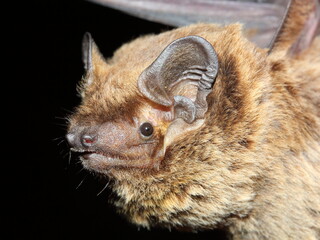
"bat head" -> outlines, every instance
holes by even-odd
[[[265,133],[262,126],[267,115],[268,97],[264,90],[268,87],[269,77],[265,50],[260,50],[241,36],[241,28],[238,24],[223,28],[214,25],[198,24],[164,33],[142,37],[122,46],[111,59],[105,61],[89,34],[85,35],[83,44],[84,58],[86,73],[79,89],[82,97],[82,103],[71,117],[67,138],[72,150],[78,152],[85,168],[91,171],[106,175],[114,180],[113,189],[119,197],[117,204],[135,223],[145,226],[161,223],[163,225],[195,225],[205,227],[216,224],[228,215],[246,213],[254,196],[252,180],[256,176],[259,163],[254,152]],[[189,216],[195,216],[190,222]]]
[[[88,165],[94,164],[94,168],[104,169],[117,166],[145,168],[158,168],[168,146],[182,136],[202,125],[208,108],[206,97],[210,93],[218,72],[218,58],[213,46],[200,36],[187,36],[178,39],[169,44],[151,64],[142,71],[138,72],[139,66],[135,66],[134,71],[132,65],[127,69],[106,63],[88,32],[83,39],[83,57],[86,73],[81,92],[84,102],[73,119],[67,138],[74,151],[82,153],[82,157]],[[140,62],[139,53],[136,59],[130,60]]]

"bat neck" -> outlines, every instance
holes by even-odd
[[[233,235],[233,239],[292,239],[293,235],[295,239],[315,239],[319,225],[317,226],[319,206],[319,200],[312,200],[309,193],[312,188],[306,190],[304,180],[300,177],[298,172],[304,172],[303,167],[298,167],[294,170],[284,164],[281,167],[277,166],[278,170],[274,168],[274,177],[266,180],[262,183],[267,187],[261,189],[254,200],[253,204],[253,208],[248,215],[243,218],[236,218],[229,227],[229,231]],[[278,178],[278,174],[282,174],[282,178]],[[296,179],[292,176],[295,175]]]

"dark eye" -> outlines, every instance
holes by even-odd
[[[142,124],[139,129],[142,136],[145,137],[150,137],[153,133],[154,130],[152,124],[151,124],[147,122],[146,122]]]

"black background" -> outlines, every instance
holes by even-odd
[[[209,231],[194,233],[171,231],[164,229],[140,229],[129,223],[124,217],[117,214],[115,210],[108,202],[110,193],[108,189],[101,191],[105,185],[106,181],[97,179],[83,169],[76,159],[70,158],[67,144],[64,139],[66,131],[66,118],[79,103],[80,99],[77,95],[76,86],[83,73],[83,67],[81,59],[81,43],[83,35],[87,31],[91,33],[101,51],[106,58],[111,57],[113,52],[124,43],[145,34],[156,33],[171,29],[170,27],[138,19],[116,11],[84,1],[43,1],[34,5],[28,17],[33,20],[31,24],[33,32],[28,30],[26,36],[32,43],[30,48],[33,56],[24,60],[32,72],[32,79],[29,86],[33,91],[28,92],[33,98],[29,113],[28,129],[36,141],[36,154],[31,150],[28,158],[32,164],[29,173],[28,201],[22,205],[27,211],[23,218],[23,224],[29,232],[23,232],[24,238],[37,239],[123,239],[128,236],[137,239],[148,239],[156,237],[166,239],[225,239],[222,231]],[[19,228],[13,231],[19,232]]]

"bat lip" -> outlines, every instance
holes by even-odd
[[[70,150],[76,154],[80,159],[84,168],[97,172],[104,172],[112,168],[118,167],[127,168],[125,169],[132,168],[152,168],[157,165],[154,160],[152,156],[148,157],[147,155],[138,155],[124,154],[109,148],[105,147],[105,149],[97,148],[86,149],[80,148],[70,148]],[[151,144],[156,144],[155,140],[147,143],[136,145],[139,146],[143,146]],[[136,147],[134,144],[130,147]]]
[[[115,155],[97,151],[85,151],[80,153],[80,160],[81,160],[84,167],[91,170],[98,172],[103,172],[110,169],[111,168],[117,167],[134,168],[150,168],[150,162],[142,159],[130,159],[123,156],[117,156]]]
[[[109,155],[109,156],[104,153],[96,152],[84,152],[80,155],[80,159],[84,168],[95,171],[96,172],[103,172],[113,167],[122,166],[126,166],[128,165],[126,160],[121,158]]]
[[[86,161],[94,161],[101,164],[110,166],[114,165],[125,164],[126,159],[123,159],[119,157],[111,156],[111,155],[109,156],[105,154],[97,152],[84,152],[80,157],[81,160]]]
[[[92,154],[94,154],[105,157],[106,158],[110,158],[122,160],[128,160],[126,157],[119,153],[111,150],[105,151],[100,150],[96,149],[86,149],[70,148],[71,151],[77,153],[81,158],[85,160],[89,160]]]
[[[113,151],[104,151],[98,150],[92,149],[94,150],[86,150],[78,152],[83,160],[91,160],[98,157],[105,160],[109,161],[117,159],[115,160],[119,161],[125,161],[130,160],[121,154]]]

